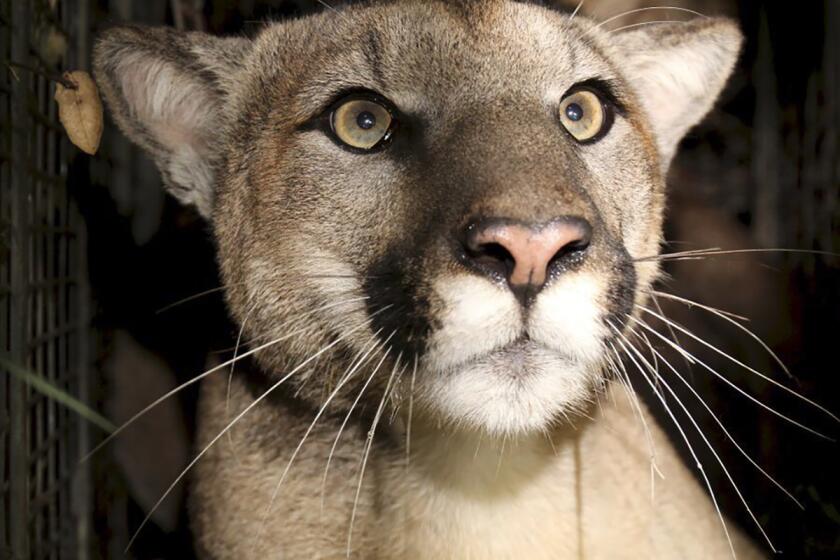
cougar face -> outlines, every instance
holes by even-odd
[[[655,263],[638,259],[656,254],[661,237],[665,171],[681,136],[707,112],[735,62],[741,36],[730,22],[713,19],[607,34],[589,21],[520,2],[399,1],[358,6],[267,27],[255,40],[222,39],[157,29],[121,28],[106,34],[96,49],[97,78],[122,128],[155,156],[172,193],[200,210],[212,223],[231,312],[243,327],[243,339],[273,343],[255,356],[271,381],[306,363],[289,381],[293,394],[317,407],[345,374],[364,365],[363,373],[349,380],[336,401],[347,409],[355,398],[378,403],[390,383],[395,407],[411,392],[420,417],[500,435],[543,430],[587,402],[601,381],[606,349],[658,274]]]

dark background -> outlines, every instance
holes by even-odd
[[[748,39],[740,63],[716,111],[687,137],[670,176],[671,199],[664,252],[709,248],[782,248],[840,252],[840,3],[832,0],[792,3],[767,0],[687,0],[669,4],[737,18]],[[209,359],[226,357],[236,335],[224,312],[219,286],[211,241],[202,220],[164,194],[155,168],[108,123],[98,158],[76,155],[68,167],[68,189],[86,224],[98,376],[92,399],[117,423],[170,387],[204,370]],[[661,299],[666,314],[732,355],[840,414],[840,369],[837,364],[840,323],[840,258],[810,253],[769,252],[668,262],[662,290],[751,318],[748,325],[780,355],[796,379],[790,381],[761,347],[743,333],[705,311]],[[673,385],[715,446],[773,542],[789,558],[840,558],[840,455],[837,444],[812,436],[767,413],[698,367],[670,355],[673,364],[684,371],[740,444],[806,507],[801,511],[741,456],[690,393]],[[189,458],[196,392],[188,389],[140,429],[131,431],[94,459],[93,557],[117,556],[146,511]],[[264,21],[301,16],[324,8],[314,1],[205,0],[160,1],[100,0],[90,7],[93,30],[124,22],[173,25],[220,34],[255,34]],[[768,405],[836,439],[840,436],[838,423],[682,335],[683,346]],[[137,558],[188,558],[192,553],[181,493],[144,529],[130,553]],[[760,536],[713,457],[706,452],[700,455],[726,513],[759,540]],[[629,9],[659,5],[641,0],[588,0],[583,9],[601,20]],[[687,13],[659,10],[632,14],[612,24],[612,28],[659,19],[687,19]],[[669,421],[654,398],[645,396],[665,427]],[[704,444],[694,432],[691,443],[699,452]],[[688,434],[694,430],[676,409]],[[677,449],[685,447],[672,433]]]

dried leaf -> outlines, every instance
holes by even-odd
[[[55,99],[59,106],[59,119],[66,131],[71,142],[87,154],[94,155],[98,149],[103,131],[103,108],[97,88],[89,73],[82,71],[64,73],[64,79],[76,85],[76,89],[68,88],[59,83],[56,87]]]

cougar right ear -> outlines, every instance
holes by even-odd
[[[664,168],[668,166],[682,137],[709,112],[735,66],[744,39],[735,22],[722,18],[699,18],[689,22],[676,22],[642,26],[609,35],[610,44],[620,49],[621,69],[628,78],[652,124]]]
[[[218,136],[225,129],[224,104],[236,81],[236,76],[251,47],[251,41],[238,38],[218,38],[203,33],[181,32],[166,28],[119,27],[105,32],[97,41],[94,51],[94,66],[95,78],[116,122],[126,135],[150,154],[160,170],[167,190],[183,203],[194,205],[204,217],[209,218],[212,208],[215,168],[219,159]]]

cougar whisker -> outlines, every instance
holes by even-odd
[[[613,364],[614,371],[620,383],[624,389],[630,403],[641,423],[650,453],[651,471],[651,491],[653,499],[655,490],[654,473],[658,474],[661,479],[665,478],[658,466],[656,450],[652,435],[641,408],[639,400],[638,394],[633,386],[628,372],[618,352],[612,342],[607,341],[616,359],[615,363],[608,354],[609,361]]]
[[[642,367],[628,350],[623,341],[627,340],[616,327],[607,321],[610,327],[617,336],[617,342],[622,346],[625,354],[636,367],[645,381],[651,388],[654,394],[660,402],[686,445],[694,461],[696,466],[703,478],[710,495],[712,502],[724,531],[733,559],[737,559],[737,557],[728,528],[714,492],[711,482],[707,475],[701,462],[689,440],[682,426],[674,414],[664,397],[656,386],[649,378]]]
[[[418,367],[418,357],[415,353],[409,393],[409,400],[406,427],[406,466],[410,465],[411,449],[411,434],[413,418],[414,395],[417,371]]]
[[[704,249],[654,255],[633,259],[634,262],[641,262],[655,260],[696,260],[710,256],[748,254],[759,253],[779,253],[802,254],[833,257],[840,257],[840,253],[820,250],[793,249],[785,248],[765,248],[743,249],[725,250],[718,248]]]
[[[629,10],[608,18],[595,25],[595,29],[600,28],[618,19],[631,15],[639,13],[662,10],[668,10],[686,13],[707,19],[710,17],[698,11],[686,8],[671,6],[656,6],[652,7],[646,7]]]
[[[679,24],[683,25],[689,22],[686,21],[676,20],[656,20],[654,21],[649,21],[636,23],[623,26],[608,31],[607,34],[612,34],[631,29],[647,26],[662,24]]]
[[[661,378],[658,373],[653,371],[652,367],[648,361],[632,344],[630,349],[634,351],[650,373],[655,377],[660,377],[659,381],[664,388],[669,392],[672,398],[677,404],[692,424],[718,463],[747,511],[752,520],[767,542],[773,553],[777,551],[771,540],[758,520],[728,469],[716,450],[690,412],[679,397],[673,390],[664,378]]]
[[[682,383],[694,396],[721,429],[726,437],[747,460],[764,476],[778,488],[797,505],[800,509],[805,510],[804,505],[789,491],[780,483],[762,468],[742,447],[726,428],[723,423],[703,398],[676,368],[663,356],[657,351],[661,359],[668,369],[675,374]]]
[[[256,301],[249,309],[244,318],[238,334],[229,372],[227,382],[225,402],[225,419],[230,420],[230,401],[232,382],[240,344],[248,320],[252,313],[256,310],[258,304]],[[234,452],[233,454],[237,461],[240,460],[234,449],[234,443],[231,432],[228,432],[227,437],[229,445]]]
[[[671,341],[664,337],[654,329],[640,322],[634,317],[630,316],[631,320],[639,324],[644,328],[665,342],[679,352],[685,352],[695,360],[698,364],[748,399],[760,407],[780,418],[812,434],[829,441],[835,441],[834,439],[819,432],[787,416],[759,400],[747,392],[700,359],[683,349],[673,344]]]
[[[694,301],[671,294],[662,292],[654,291],[655,295],[683,303],[689,307],[697,307],[713,314],[730,323],[745,333],[758,343],[772,358],[781,368],[789,378],[794,379],[795,378],[783,361],[760,337],[750,330],[733,319],[742,317],[708,306],[704,305]],[[664,316],[663,312],[661,308],[657,310]]]
[[[162,314],[176,307],[215,293],[221,292],[229,288],[230,286],[243,284],[244,283],[237,283],[227,284],[200,292],[196,294],[186,297],[164,306],[155,311],[155,314]]]
[[[387,358],[390,348],[385,351],[380,360],[371,373],[358,393],[339,428],[327,458],[322,480],[321,499],[321,511],[323,512],[325,504],[325,492],[328,475],[332,459],[342,434],[355,408],[375,376]],[[394,330],[379,346],[380,350],[386,347],[390,341],[396,334],[398,330]]]
[[[140,532],[160,505],[192,468],[209,450],[216,442],[220,439],[241,419],[251,410],[296,373],[318,357],[338,344],[356,331],[369,326],[367,322],[355,327],[319,350],[290,371],[270,387],[244,409],[231,421],[195,456],[170,485],[148,512],[130,539],[125,549],[126,554],[130,548]]]
[[[580,0],[576,7],[572,13],[569,19],[572,20],[575,18],[585,3],[586,0]]]
[[[340,390],[344,387],[367,360],[370,355],[377,347],[377,339],[382,329],[373,334],[368,341],[356,355],[345,373],[318,411],[293,452],[275,487],[258,531],[256,539],[258,544],[265,527],[268,518],[281,488],[296,458],[310,434],[325,411],[334,398],[339,394]]]
[[[744,369],[788,393],[800,400],[816,408],[836,421],[840,423],[840,417],[834,414],[826,408],[796,391],[784,385],[751,367],[690,332],[679,324],[649,309],[642,306],[638,306],[643,311],[654,316],[664,323],[670,324],[675,328]]]
[[[139,411],[106,437],[81,459],[80,463],[86,461],[139,419],[153,409],[169,398],[210,375],[231,365],[236,362],[309,330],[309,325],[263,344],[236,357],[205,371],[166,393]],[[326,309],[368,299],[367,296],[330,304],[312,311],[307,316]],[[286,324],[297,322],[302,318],[296,318]]]
[[[745,322],[751,322],[748,317],[700,303],[689,299],[680,297],[670,293],[652,289],[650,290],[640,290],[644,293],[650,295],[652,299],[659,297],[663,297],[684,303],[688,308],[697,307],[701,307],[706,310],[715,312],[736,321]],[[657,311],[664,314],[660,306],[657,306]]]
[[[644,291],[650,295],[653,302],[659,312],[664,315],[664,312],[657,297],[657,292]],[[693,372],[692,363],[689,358],[681,354],[680,355],[684,362],[689,376],[693,379]],[[681,345],[680,340],[675,331],[670,325],[666,325],[671,338],[677,345]]]
[[[345,14],[341,13],[341,11],[337,9],[325,1],[323,0],[316,0],[319,4],[323,6],[329,10],[335,13],[339,16],[345,18]]]
[[[401,352],[395,361],[394,366],[391,373],[367,435],[365,448],[362,457],[357,487],[350,519],[347,540],[347,550],[346,559],[351,559],[353,529],[366,468],[371,449],[372,448],[376,429],[380,420],[386,403],[390,395],[391,388],[398,370],[400,371],[400,376],[404,373],[404,369],[399,369],[402,356]],[[389,350],[385,354],[387,357]]]

